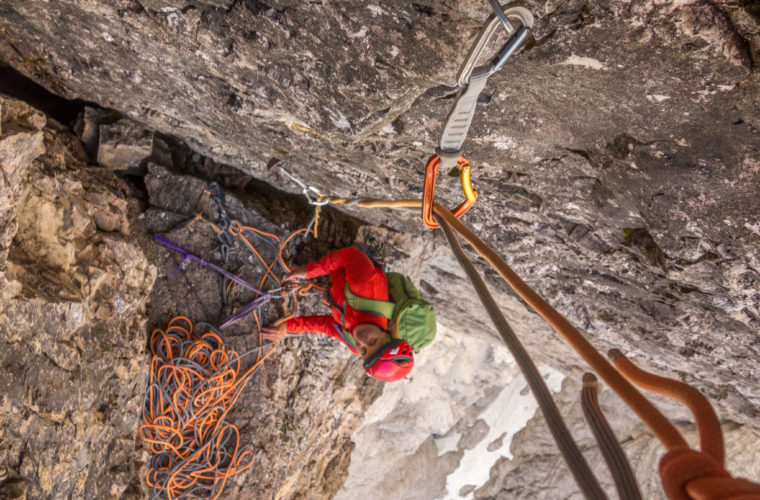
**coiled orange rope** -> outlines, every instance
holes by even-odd
[[[241,358],[260,351],[261,346],[240,356],[233,350],[226,346],[220,336],[211,329],[199,335],[194,334],[191,321],[181,315],[172,319],[165,330],[156,329],[151,336],[150,346],[153,355],[149,381],[145,397],[139,434],[148,443],[153,454],[146,478],[147,484],[153,488],[154,498],[165,497],[171,499],[183,497],[218,499],[228,478],[245,470],[253,464],[256,455],[250,448],[240,446],[238,429],[224,420],[253,374],[276,347],[276,343],[247,370],[242,370]]]

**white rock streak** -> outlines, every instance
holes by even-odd
[[[608,68],[600,61],[596,59],[574,55],[572,55],[564,61],[559,64],[566,65],[581,66],[586,68],[598,70],[607,70]]]

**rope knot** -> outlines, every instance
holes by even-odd
[[[760,499],[760,485],[741,478],[733,478],[720,463],[704,453],[689,449],[678,449],[666,453],[660,461],[659,470],[663,487],[667,497],[672,500],[741,500]]]

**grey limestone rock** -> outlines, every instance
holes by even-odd
[[[487,83],[465,146],[480,199],[464,220],[602,351],[614,346],[655,371],[695,385],[711,399],[726,426],[736,426],[751,443],[760,430],[760,381],[756,367],[760,338],[760,222],[760,160],[759,13],[754,3],[737,0],[633,1],[528,0],[537,22],[529,44]],[[0,58],[61,96],[83,98],[118,111],[147,129],[181,138],[196,152],[296,194],[301,188],[265,166],[272,157],[285,158],[288,169],[306,183],[334,196],[420,197],[425,162],[434,149],[454,95],[456,72],[488,10],[488,2],[340,2],[291,0],[216,2],[138,0],[63,2],[8,0],[0,5]],[[357,425],[363,410],[377,394],[370,386],[346,417],[321,421],[275,416],[280,439],[298,440],[297,449],[263,460],[265,470],[277,469],[276,477],[255,476],[263,491],[285,497],[331,496],[343,480],[352,446],[345,427],[322,442],[316,429]],[[465,333],[490,343],[495,333],[440,237],[422,229],[417,214],[352,209],[345,212],[425,245],[397,244],[398,252],[425,258],[405,263],[416,270],[426,294],[441,306],[440,322],[453,336],[439,345],[456,346]],[[576,495],[555,453],[518,440],[514,446],[517,462],[499,462],[483,491],[466,484],[449,494],[512,497]],[[481,259],[475,260],[536,361],[578,378],[585,367],[543,322],[506,288]],[[433,456],[428,439],[434,432],[445,436],[459,421],[432,399],[422,401],[448,417],[431,423],[411,410],[403,394],[387,388],[389,413],[418,428],[395,454],[402,465],[415,456]],[[283,355],[273,391],[307,415],[302,399],[321,391],[342,395],[363,385],[355,381],[294,380],[298,356]],[[425,376],[441,381],[440,397],[465,414],[486,392],[505,387],[493,371],[463,387],[448,383],[454,361]],[[117,236],[125,229],[110,217],[90,225],[85,204],[73,201],[55,213],[68,213],[81,232],[110,227]],[[13,272],[21,283],[34,284],[35,296],[64,296],[78,285],[56,274],[61,286],[51,289],[32,272]],[[312,446],[334,446],[338,457],[325,483],[310,473],[298,481],[294,469],[323,473],[329,466]],[[436,199],[451,207],[462,197],[456,180],[441,176]],[[378,415],[364,427],[378,442],[394,437],[394,423]],[[41,180],[40,195],[79,189],[74,180]],[[74,266],[78,253],[39,254],[56,266]],[[334,244],[352,242],[350,231],[326,224]],[[47,252],[49,236],[31,235],[28,251]],[[373,458],[356,452],[351,469],[372,471]],[[447,480],[438,473],[427,498],[441,494]],[[162,232],[184,219],[164,211]],[[453,450],[440,470],[450,471],[459,460]],[[346,484],[364,485],[367,478],[349,475]],[[78,242],[74,228],[65,227],[67,241]],[[620,417],[619,424],[630,434],[635,425]],[[39,126],[24,141],[37,142]],[[638,459],[649,464],[652,454],[641,452]],[[303,207],[291,217],[311,216]],[[539,453],[543,464],[528,465]],[[460,425],[478,420],[471,414]]]
[[[98,131],[99,141],[97,152],[97,162],[102,166],[115,170],[123,170],[137,167],[152,154],[153,146],[153,133],[128,120],[120,120],[112,124],[101,124]]]

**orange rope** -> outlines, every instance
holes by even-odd
[[[246,226],[241,224],[237,221],[232,221],[228,229],[231,234],[241,239],[246,246],[251,250],[266,270],[266,274],[262,277],[259,287],[263,288],[268,275],[274,279],[278,286],[282,285],[281,280],[275,275],[274,270],[276,260],[270,263],[267,262],[243,233],[244,230],[249,230],[261,235],[269,237],[273,239],[278,243],[277,247],[277,258],[287,273],[291,271],[290,267],[286,264],[282,254],[287,245],[296,236],[302,233],[311,231],[307,228],[301,228],[293,232],[283,240],[273,234],[258,229],[251,226]],[[325,288],[312,283],[308,283],[300,287],[295,287],[286,294],[291,296],[294,302],[294,307],[292,313],[277,320],[276,325],[278,325],[297,315],[299,308],[298,296],[304,297],[312,290],[320,290],[324,292]],[[319,211],[317,207],[315,218],[313,233],[316,238],[319,219]],[[259,335],[261,334],[259,318],[254,310],[254,316],[256,319]],[[326,300],[322,297],[323,302],[329,305]]]
[[[709,456],[719,464],[724,466],[725,456],[722,431],[716,414],[709,402],[698,390],[682,382],[653,374],[645,371],[635,365],[629,360],[617,349],[611,349],[608,354],[615,366],[623,375],[627,379],[642,389],[675,399],[688,407],[694,416],[696,421],[700,437],[700,445],[701,451]]]
[[[318,229],[320,214],[320,206],[315,206],[315,210],[314,223],[312,232],[315,239],[318,239]]]
[[[243,226],[237,221],[233,221],[230,225],[228,229],[231,234],[240,238],[259,260],[266,270],[266,274],[268,274],[274,279],[278,286],[282,283],[273,271],[274,263],[270,264],[266,262],[266,261],[247,238],[243,235],[243,230],[248,230],[274,238],[278,242],[281,240],[277,236],[257,229],[250,226]]]
[[[241,370],[241,357],[233,350],[225,346],[223,341],[214,331],[199,335],[192,333],[192,323],[186,317],[178,316],[171,320],[166,330],[155,329],[150,343],[153,356],[148,387],[143,409],[143,422],[138,432],[154,454],[145,481],[157,492],[164,492],[170,500],[182,495],[218,499],[228,478],[249,468],[255,459],[253,450],[240,448],[238,429],[234,426],[225,422],[225,418],[256,370],[279,344],[275,344],[264,356],[259,355],[255,363],[246,371]]]
[[[188,227],[193,225],[197,222],[200,221],[204,222],[210,226],[217,234],[221,234],[223,231],[215,224],[202,216],[202,214],[198,213],[197,213],[195,217],[188,225]]]
[[[282,256],[282,252],[289,241],[295,236],[303,232],[308,231],[308,228],[302,228],[295,231],[288,236],[283,242],[280,246],[278,250],[278,256],[281,262],[285,268],[288,273],[291,269],[286,265]]]

